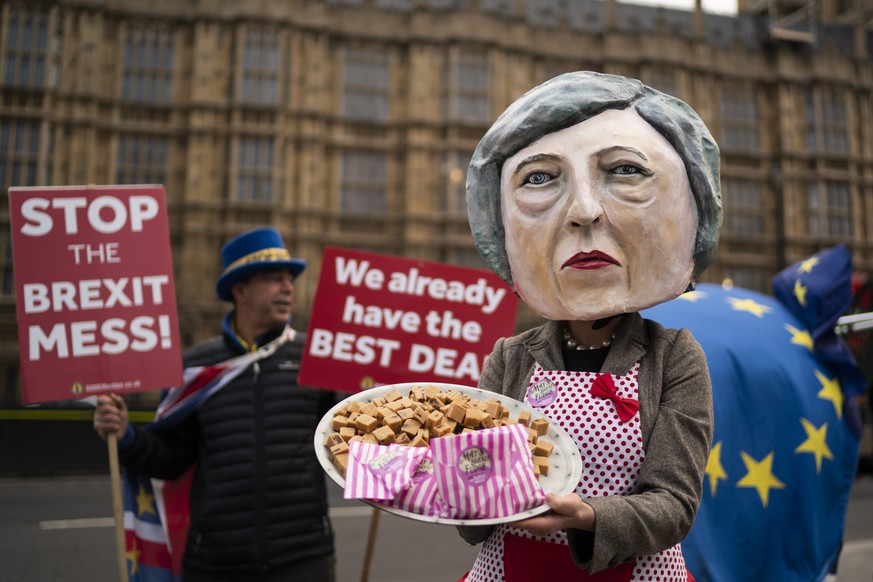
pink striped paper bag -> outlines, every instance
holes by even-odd
[[[545,499],[545,495],[535,476],[530,452],[527,442],[527,426],[516,424],[432,439],[430,443],[439,495],[445,503],[450,517],[460,519],[480,519],[505,517],[542,504]]]
[[[410,447],[399,445],[379,445],[352,440],[349,444],[349,460],[345,478],[344,499],[391,500],[408,487],[412,481],[412,475],[419,466],[423,457],[429,453],[429,449],[420,447]]]
[[[448,511],[437,490],[437,483],[435,473],[435,468],[431,460],[431,449],[425,449],[427,453],[412,476],[410,486],[393,499],[383,502],[388,506],[426,516],[450,517]]]

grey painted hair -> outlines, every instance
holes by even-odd
[[[681,100],[648,87],[635,79],[592,72],[574,72],[561,75],[530,90],[509,106],[498,118],[480,141],[472,157],[467,176],[467,197],[468,217],[476,247],[491,269],[512,286],[512,279],[505,247],[505,236],[501,210],[501,175],[504,162],[519,151],[546,135],[577,124],[610,109],[624,109],[631,107],[672,145],[684,163],[698,212],[698,224],[694,254],[694,277],[708,268],[716,253],[722,216],[719,172],[720,168],[719,149],[706,126],[693,109]]]

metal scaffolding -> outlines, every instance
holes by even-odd
[[[778,40],[801,43],[812,44],[816,43],[817,13],[817,6],[815,0],[751,0],[749,4],[749,11],[753,14],[760,14],[766,12],[768,16],[768,28],[770,36],[773,40]]]

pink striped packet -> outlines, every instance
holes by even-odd
[[[505,517],[543,504],[546,496],[536,478],[527,439],[527,427],[521,424],[514,424],[432,439],[430,443],[439,495],[445,503],[450,518],[463,519],[481,519]]]
[[[399,445],[379,445],[352,440],[349,444],[349,458],[345,478],[344,499],[391,500],[410,486],[413,474],[419,466],[423,457],[429,453],[429,449],[421,447],[411,447]]]
[[[449,517],[449,513],[437,490],[437,483],[433,464],[431,460],[431,449],[423,449],[428,452],[422,459],[418,467],[412,476],[410,486],[395,498],[384,502],[388,506],[426,516]]]

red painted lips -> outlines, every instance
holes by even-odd
[[[603,268],[612,265],[620,266],[619,261],[605,253],[596,250],[591,252],[579,252],[566,261],[560,268],[570,268],[586,270]]]

